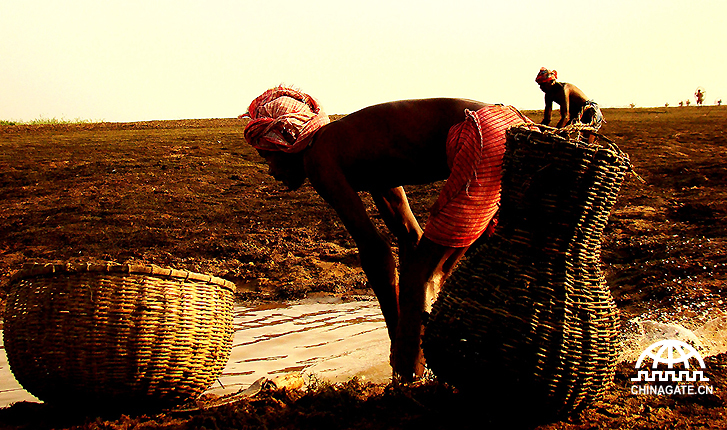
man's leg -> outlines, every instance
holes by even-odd
[[[457,262],[464,254],[466,248],[455,248],[439,245],[423,236],[413,254],[401,268],[401,273],[399,291],[399,318],[393,350],[393,362],[394,374],[404,382],[410,382],[421,376],[424,370],[424,360],[421,348],[422,322],[422,316],[436,297],[442,284],[453,269]]]

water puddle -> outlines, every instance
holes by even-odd
[[[333,382],[345,381],[354,377],[373,382],[388,382],[392,372],[389,363],[389,341],[384,321],[376,301],[363,301],[345,302],[335,299],[324,301],[319,299],[288,304],[272,304],[255,307],[235,306],[233,323],[235,331],[230,358],[220,377],[207,392],[218,395],[233,393],[248,387],[261,377],[273,378],[291,372],[301,372],[306,380],[316,378]],[[715,311],[710,318],[675,323],[668,318],[655,318],[647,314],[630,319],[622,335],[620,360],[633,361],[649,345],[659,339],[679,339],[692,344],[704,357],[727,351],[727,314]],[[19,401],[39,401],[18,384],[10,371],[0,335],[0,408]]]
[[[392,374],[389,364],[389,341],[384,321],[376,301],[364,301],[344,302],[333,299],[329,301],[306,301],[289,304],[275,304],[256,307],[236,306],[233,323],[235,331],[230,358],[219,379],[207,392],[219,395],[233,393],[245,388],[261,377],[272,378],[290,372],[301,372],[306,376],[336,382],[348,380],[354,377],[373,382],[387,382]],[[39,401],[18,384],[9,369],[3,344],[0,342],[0,408],[19,401]]]
[[[723,315],[714,317],[703,324],[694,324],[689,321],[675,322],[666,322],[637,318],[629,320],[622,335],[622,343],[618,361],[635,361],[645,349],[655,342],[669,339],[682,341],[694,347],[702,357],[705,357],[727,352],[727,315]]]
[[[234,317],[235,331],[230,358],[218,382],[208,392],[219,394],[234,392],[247,387],[261,377],[272,377],[291,372],[297,372],[334,382],[345,381],[355,376],[371,382],[385,382],[391,377],[391,369],[389,363],[389,340],[384,321],[377,302],[372,301],[323,303],[313,302],[290,305],[273,305],[255,308],[237,308]]]
[[[4,340],[2,336],[0,336],[0,407],[5,407],[13,403],[20,401],[38,401],[38,399],[23,389],[21,385],[16,381],[9,368],[4,346]]]

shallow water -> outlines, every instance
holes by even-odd
[[[277,304],[254,307],[235,306],[233,323],[235,331],[230,358],[221,376],[208,392],[220,395],[238,391],[247,387],[262,376],[271,378],[290,372],[301,372],[306,380],[311,377],[337,382],[350,379],[355,376],[371,382],[385,382],[390,378],[391,370],[389,363],[389,341],[384,321],[376,301],[343,302],[334,299],[327,301],[306,301],[289,304]],[[17,383],[8,366],[4,346],[0,346],[0,408],[19,401],[39,401]]]
[[[4,340],[2,336],[0,336],[0,407],[4,407],[19,401],[38,401],[38,399],[33,396],[22,388],[22,387],[15,379],[10,371],[4,347]]]
[[[628,322],[622,335],[622,342],[619,354],[619,361],[635,361],[645,349],[656,341],[670,339],[683,341],[693,346],[701,356],[705,357],[727,352],[727,315],[715,313],[714,317],[702,324],[691,321],[669,322],[665,320],[652,320],[641,317],[633,318]]]
[[[236,308],[234,321],[235,331],[230,358],[218,382],[208,391],[217,394],[237,391],[248,386],[261,377],[272,377],[291,372],[301,372],[306,376],[312,376],[334,382],[347,380],[355,376],[371,382],[382,382],[390,379],[391,371],[389,364],[389,341],[384,321],[376,301],[341,302],[335,301],[327,303],[315,301],[286,305],[271,305],[255,308]]]
[[[220,377],[207,392],[219,395],[233,393],[246,388],[261,377],[272,378],[290,372],[301,372],[306,381],[311,377],[335,382],[348,380],[355,376],[371,382],[388,382],[392,371],[389,365],[389,342],[384,321],[376,301],[343,302],[337,299],[323,301],[319,299],[288,304],[272,304],[255,307],[235,306],[233,323],[235,331],[230,358]],[[696,347],[703,357],[727,351],[727,313],[715,311],[703,318],[677,321],[664,315],[654,318],[654,313],[646,313],[630,320],[622,337],[620,360],[634,361],[649,344],[661,339],[678,339],[686,341]],[[19,401],[39,401],[16,382],[8,366],[1,335],[0,338],[0,408]]]

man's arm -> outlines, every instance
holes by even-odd
[[[542,119],[541,124],[545,125],[549,125],[551,120],[552,110],[552,105],[553,101],[546,94],[545,99],[545,103],[543,121]]]
[[[563,99],[560,105],[560,112],[561,118],[555,128],[561,128],[565,126],[568,122],[570,118],[570,109],[569,111],[570,103],[570,98],[568,89],[565,87],[562,95]]]
[[[347,230],[354,240],[358,248],[362,267],[379,301],[391,340],[394,341],[398,319],[398,280],[395,261],[389,244],[381,235],[367,214],[366,209],[358,194],[350,185],[341,171],[334,164],[328,164],[325,169],[314,169],[315,174],[309,175],[309,180],[321,197],[328,202],[338,214]]]
[[[400,264],[410,256],[422,237],[423,231],[411,210],[403,186],[382,191],[372,191],[371,195],[384,221],[388,228],[397,239],[399,251]]]

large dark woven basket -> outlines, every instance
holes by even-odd
[[[625,174],[630,168],[628,157],[613,145],[574,141],[551,132],[541,132],[525,126],[511,128],[507,134],[507,147],[503,162],[502,196],[499,223],[492,237],[459,266],[446,283],[435,304],[425,331],[423,346],[429,368],[441,379],[465,391],[490,396],[487,403],[496,408],[511,408],[545,416],[565,415],[583,407],[601,395],[613,377],[617,354],[617,311],[601,272],[600,263],[601,236]]]
[[[10,280],[4,326],[4,342],[10,367],[18,382],[27,390],[45,402],[108,407],[156,407],[170,406],[198,396],[216,380],[227,361],[231,349],[234,284],[221,278],[153,266],[108,264],[66,265],[27,265]]]

